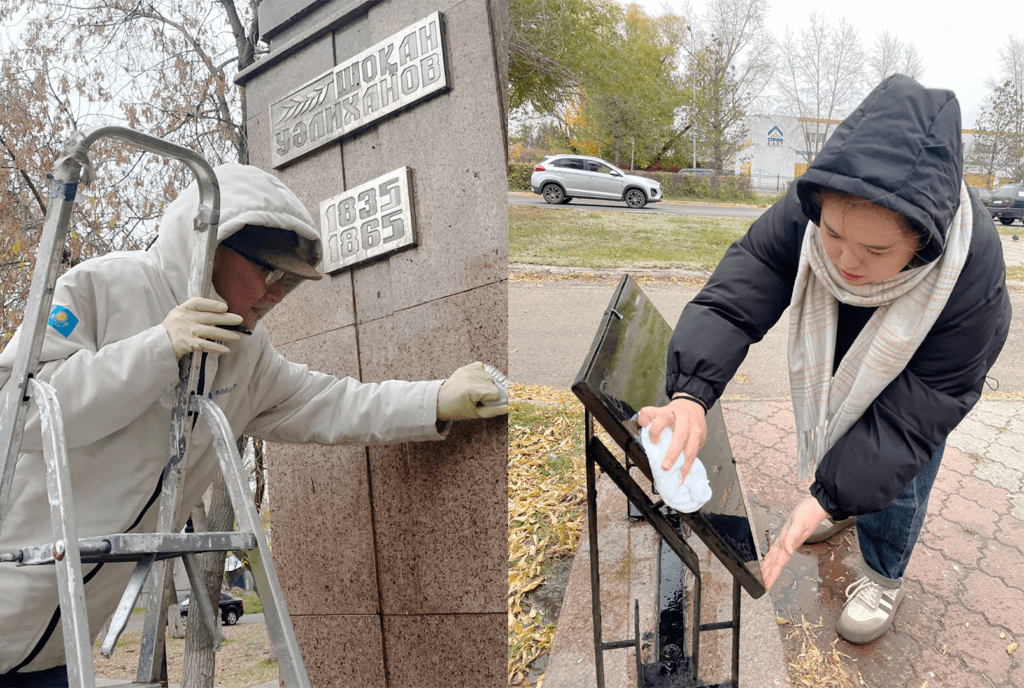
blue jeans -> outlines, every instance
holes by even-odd
[[[944,441],[934,452],[931,459],[890,505],[881,511],[856,517],[861,554],[868,570],[864,573],[881,585],[892,588],[899,587],[899,579],[903,576],[924,522],[930,492],[938,472],[945,445]]]

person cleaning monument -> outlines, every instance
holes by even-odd
[[[796,460],[801,480],[815,475],[809,494],[796,505],[762,563],[765,586],[771,587],[796,549],[810,538],[821,539],[855,522],[863,561],[861,578],[847,588],[848,599],[836,629],[850,643],[871,643],[889,628],[905,594],[904,574],[922,526],[947,437],[979,399],[988,373],[1007,339],[1011,315],[1001,244],[989,213],[963,182],[961,111],[952,91],[927,89],[904,75],[895,75],[880,83],[837,129],[803,175],[727,252],[707,284],[682,311],[669,348],[666,386],[670,404],[642,409],[639,418],[656,443],[668,428],[673,436],[662,467],[669,468],[683,455],[680,476],[684,476],[706,437],[705,412],[719,398],[747,352],[790,307],[788,359],[798,442]]]
[[[507,402],[482,363],[469,363],[441,381],[363,383],[350,377],[340,379],[289,361],[272,347],[261,319],[304,280],[319,280],[320,240],[312,219],[296,195],[272,175],[254,167],[232,164],[216,168],[222,201],[209,298],[186,299],[199,197],[196,184],[185,189],[164,213],[155,243],[146,251],[114,253],[80,263],[57,280],[37,377],[55,387],[63,413],[80,536],[152,531],[156,524],[162,472],[167,461],[172,400],[181,357],[195,351],[202,359],[197,391],[222,408],[236,436],[248,435],[279,443],[372,444],[444,439],[453,421],[493,418],[507,413]],[[55,567],[0,565],[0,685],[67,685]],[[38,409],[32,405],[12,484],[10,508],[0,527],[0,552],[52,541]],[[133,563],[107,563],[83,565],[90,630],[94,638],[114,610],[133,570]],[[208,426],[198,423],[191,437],[191,462],[183,488],[184,504],[196,504],[219,469]],[[10,394],[12,366],[18,339],[17,333],[0,356],[0,379],[5,397]]]

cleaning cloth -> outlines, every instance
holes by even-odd
[[[712,492],[705,468],[699,457],[695,458],[693,464],[684,481],[680,481],[681,471],[686,458],[682,452],[669,470],[662,470],[662,463],[672,438],[672,431],[669,427],[662,431],[658,445],[652,442],[647,427],[640,429],[641,444],[648,458],[658,493],[666,504],[682,513],[690,513],[698,510],[712,498]]]

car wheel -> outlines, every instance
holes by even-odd
[[[1000,217],[999,219],[1002,224],[1006,226],[1010,225],[1013,223],[1014,219],[1013,217]]]
[[[237,624],[238,617],[237,612],[233,609],[227,611],[224,615],[224,623],[229,626]]]
[[[640,190],[634,188],[627,191],[625,195],[625,202],[630,208],[637,209],[643,208],[646,205],[647,201],[646,195]]]
[[[550,204],[560,204],[564,202],[565,194],[561,187],[553,183],[551,183],[544,186],[542,190],[542,194],[546,202]]]

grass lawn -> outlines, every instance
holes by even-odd
[[[721,259],[729,245],[746,231],[752,221],[747,219],[612,212],[595,212],[511,206],[509,210],[509,262],[599,269],[604,268],[682,268],[696,270],[712,270]]]

